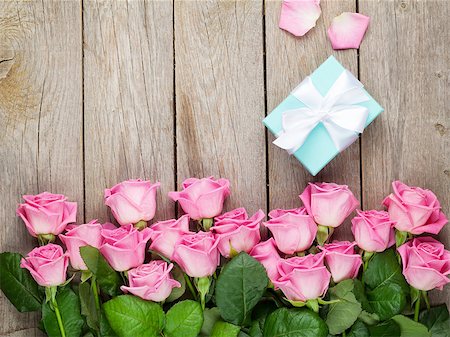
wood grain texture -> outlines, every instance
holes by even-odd
[[[1,159],[0,164],[1,179],[0,190],[0,251],[19,251],[25,255],[36,243],[27,232],[24,225],[15,215],[15,210],[23,194],[34,194],[45,191],[66,194],[70,200],[78,201],[78,219],[83,219],[82,109],[81,2],[27,1],[23,2],[1,1],[0,6],[0,153]],[[0,336],[43,336],[37,328],[38,314],[19,314],[1,292],[0,299]]]
[[[266,206],[266,181],[264,129],[261,121],[264,117],[264,103],[262,2],[258,0],[246,1],[227,1],[175,1],[176,109],[178,186],[186,178],[193,176],[200,177],[214,176],[228,178],[231,184],[232,193],[225,208],[244,207],[251,213]]]
[[[449,69],[450,59],[448,45],[450,39],[449,6],[448,1],[386,1],[360,0],[359,6],[360,12],[371,17],[371,27],[360,50],[360,72],[362,81],[380,102],[385,107],[385,111],[366,132],[362,140],[362,175],[364,208],[378,208],[382,199],[391,192],[391,181],[398,179],[410,185],[431,189],[439,198],[444,213],[450,216],[450,116],[448,91],[450,74]],[[432,295],[435,303],[445,302],[450,306],[450,290],[447,286],[443,294],[437,291]],[[441,232],[439,236],[448,249],[450,245],[450,229],[448,225]]]
[[[278,27],[282,1],[266,1],[266,65],[267,87],[267,113],[271,112],[305,77],[309,75],[323,62],[331,55],[335,56],[343,65],[357,76],[357,55],[355,50],[339,51],[333,51],[327,36],[326,30],[334,17],[345,11],[355,11],[357,3],[353,0],[329,0],[321,2],[322,15],[318,20],[315,27],[303,37],[296,37]],[[268,131],[269,192],[269,204],[271,209],[299,207],[301,203],[298,196],[310,181],[331,182],[348,185],[358,199],[360,195],[360,164],[359,145],[358,141],[353,144],[331,162],[316,176],[312,177],[293,156],[289,156],[287,152],[273,145],[274,136]],[[348,221],[337,229],[333,237],[339,239],[350,238],[350,223]]]
[[[173,75],[173,38],[172,11],[173,5],[171,1],[84,1],[84,29],[85,43],[84,48],[85,138],[86,196],[86,218],[113,219],[103,202],[103,190],[121,181],[133,178],[148,179],[161,182],[161,188],[158,194],[156,219],[164,219],[173,217],[174,207],[167,197],[167,192],[174,189]]]

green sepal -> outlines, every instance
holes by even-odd
[[[421,291],[411,286],[410,289],[411,303],[411,307],[413,307],[414,303],[418,300],[421,295]]]
[[[317,313],[319,312],[319,304],[317,299],[313,299],[315,300],[309,300],[306,302],[306,306],[312,310]]]
[[[200,302],[203,310],[205,307],[206,301],[205,303],[206,295],[208,294],[211,283],[211,278],[209,277],[203,277],[201,278],[195,278],[194,281],[196,287],[200,295]]]
[[[147,226],[147,221],[142,220],[140,221],[135,224],[134,223],[134,227],[140,231],[146,228]]]
[[[91,271],[89,270],[82,270],[81,273],[81,279],[80,277],[81,283],[84,283],[90,279],[93,275]]]
[[[204,218],[199,220],[200,224],[204,231],[208,232],[213,225],[214,220],[212,219],[214,218]]]
[[[302,307],[306,306],[306,302],[302,301],[298,301],[290,300],[286,298],[283,298],[287,301],[293,306],[296,307]]]
[[[318,231],[317,229],[316,239],[319,245],[322,246],[323,246],[325,242],[326,242],[333,231],[333,228],[321,225],[318,225]]]
[[[398,247],[404,244],[406,241],[408,237],[408,232],[403,231],[395,230],[395,235],[396,247]]]

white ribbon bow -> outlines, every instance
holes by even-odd
[[[305,78],[294,90],[292,94],[306,106],[304,107],[285,111],[282,115],[282,125],[283,129],[273,143],[291,153],[295,153],[303,144],[312,130],[321,122],[327,130],[337,149],[341,151],[351,144],[357,139],[359,134],[363,132],[369,111],[365,106],[354,105],[369,100],[369,98],[363,89],[363,85],[346,69],[338,78],[324,98],[317,90],[310,77]]]

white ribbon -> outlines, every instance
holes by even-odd
[[[275,141],[273,143],[291,153],[295,153],[303,144],[312,130],[320,123],[324,125],[336,147],[339,151],[343,150],[357,139],[359,134],[363,132],[369,111],[366,107],[355,105],[369,100],[369,98],[363,89],[363,86],[353,74],[345,70],[339,77],[324,97],[318,92],[310,77],[305,78],[294,90],[292,94],[306,106],[304,107],[285,111],[282,115],[282,130]]]

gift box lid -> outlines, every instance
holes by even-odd
[[[334,158],[339,152],[324,125],[320,122],[310,133],[301,147],[293,154],[313,176],[314,176]],[[346,69],[331,55],[327,60],[318,67],[310,76],[313,84],[321,95],[325,96],[337,79]],[[283,130],[282,121],[282,116],[285,111],[305,107],[305,105],[298,99],[294,95],[290,94],[287,98],[278,105],[263,121],[264,125],[276,136],[280,134]],[[366,122],[366,128],[384,109],[373,99],[374,98],[363,89],[369,99],[364,102],[356,104],[368,108],[368,116]]]

